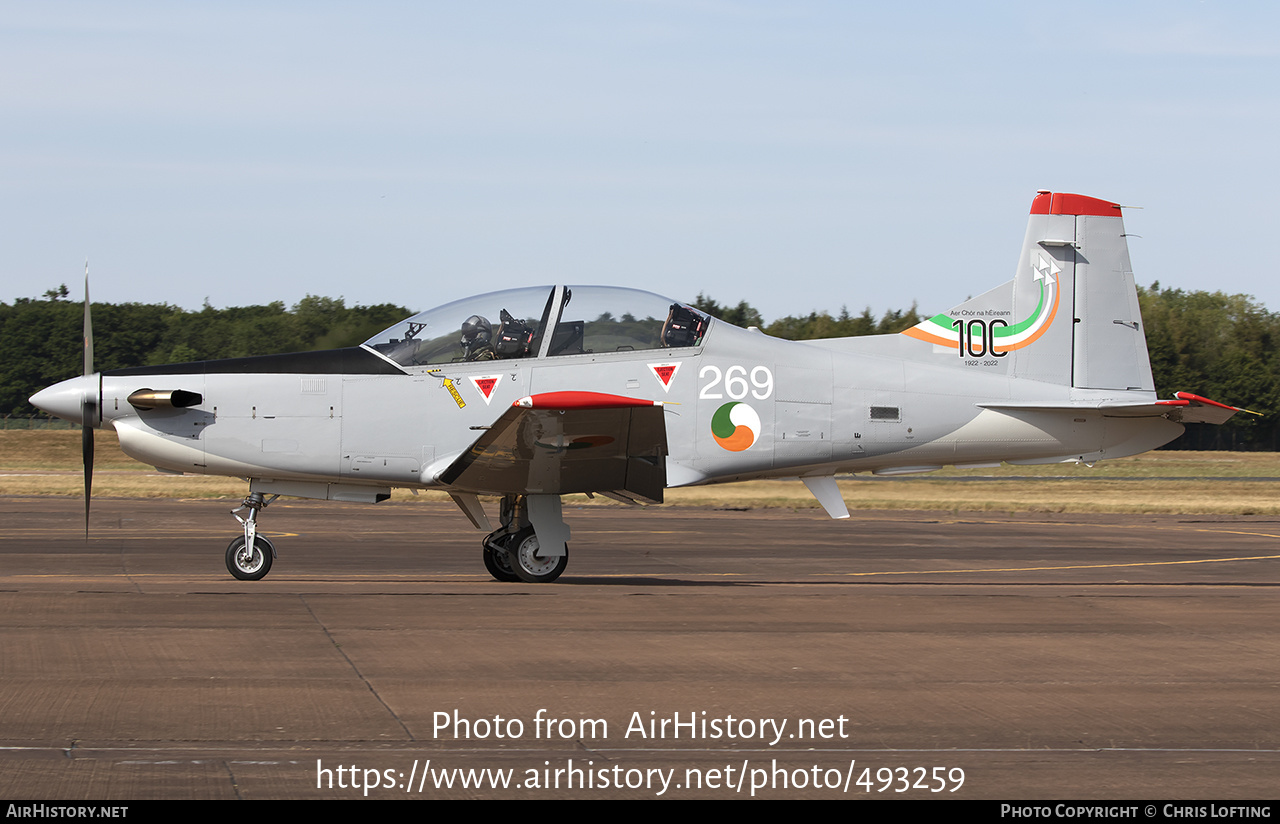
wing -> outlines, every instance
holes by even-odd
[[[557,392],[532,395],[515,402],[475,443],[438,476],[440,481],[463,491],[497,494],[561,494],[579,492],[596,492],[661,503],[666,482],[665,463],[667,444],[662,402],[589,392]]]

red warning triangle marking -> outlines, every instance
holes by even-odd
[[[489,376],[472,376],[470,380],[488,404],[492,397],[493,391],[498,382],[501,377],[500,375],[491,375]]]
[[[669,391],[672,381],[680,366],[680,362],[668,363],[648,364],[648,366],[663,387],[665,391]]]

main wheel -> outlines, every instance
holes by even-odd
[[[516,582],[521,580],[512,567],[510,556],[504,549],[494,548],[487,540],[483,549],[483,558],[485,567],[494,579],[501,582]]]
[[[540,544],[532,526],[521,530],[508,540],[506,545],[513,570],[520,580],[530,583],[548,583],[557,579],[567,567],[568,558],[567,547],[565,555],[557,557],[547,557],[539,554]]]
[[[232,576],[240,580],[260,580],[271,570],[273,547],[267,539],[255,536],[253,552],[247,551],[245,538],[241,536],[232,541],[227,548],[225,559],[227,567]]]

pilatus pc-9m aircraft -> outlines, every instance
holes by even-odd
[[[87,519],[93,428],[114,428],[125,454],[165,471],[244,477],[250,488],[237,517],[244,527],[225,552],[229,570],[237,579],[261,579],[270,569],[276,550],[257,530],[259,513],[277,496],[374,503],[388,498],[392,488],[444,489],[485,537],[482,544],[485,567],[500,581],[552,582],[566,569],[570,531],[562,516],[561,495],[586,492],[631,502],[661,502],[666,488],[754,479],[799,477],[833,519],[849,516],[834,478],[838,472],[913,473],[954,466],[1088,462],[1142,453],[1177,438],[1186,422],[1223,422],[1240,410],[1189,394],[1156,399],[1119,204],[1084,196],[1038,192],[1012,280],[900,334],[793,342],[730,325],[670,299],[627,288],[553,285],[494,292],[421,312],[354,348],[93,372],[87,306],[85,375],[38,392],[32,404],[84,427]],[[481,496],[498,497],[497,511],[486,512]]]

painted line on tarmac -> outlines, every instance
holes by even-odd
[[[944,574],[1016,572],[1078,570],[1183,565],[1280,559],[1280,555],[1238,557],[1169,561],[1157,561],[1126,563],[1073,565],[1008,568],[982,568],[859,572],[833,573],[845,577],[855,577],[893,575],[921,575]]]

